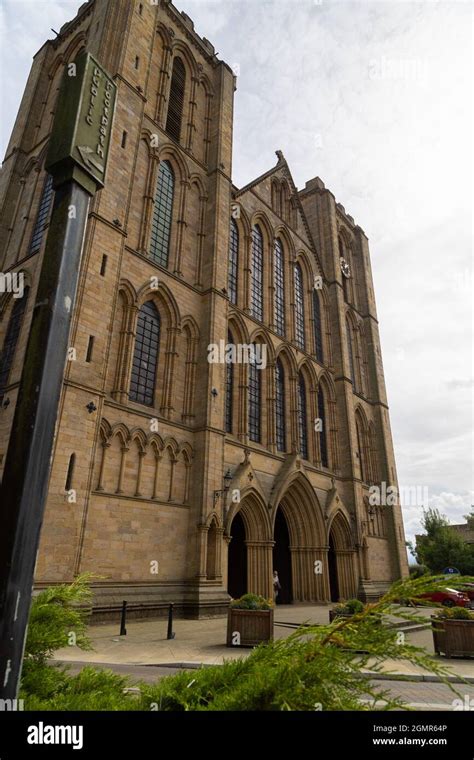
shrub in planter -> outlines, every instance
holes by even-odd
[[[474,613],[468,609],[463,607],[456,607],[452,608],[446,608],[440,611],[436,616],[443,619],[454,620],[474,620]]]
[[[474,657],[474,612],[462,607],[456,607],[452,608],[445,608],[441,610],[435,615],[431,617],[434,647],[436,654],[443,654],[447,657]]]
[[[332,623],[335,619],[343,617],[349,617],[355,614],[360,613],[364,609],[364,605],[360,600],[356,599],[351,599],[345,602],[337,604],[334,608],[329,611],[329,619]]]
[[[233,609],[260,610],[269,610],[273,608],[273,601],[263,598],[265,597],[254,594],[248,593],[239,598],[231,601],[229,606]]]
[[[273,638],[273,601],[255,594],[245,594],[241,598],[231,601],[228,612],[227,639],[227,646],[233,646],[252,647],[264,642],[270,642]]]

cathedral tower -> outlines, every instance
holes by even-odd
[[[172,600],[184,615],[220,614],[230,598],[247,590],[271,596],[273,568],[280,572],[283,602],[321,602],[353,596],[374,597],[407,570],[400,506],[369,503],[370,486],[397,485],[367,239],[318,178],[298,192],[281,151],[275,167],[240,190],[231,184],[234,74],[206,39],[195,34],[192,20],[166,0],[156,3],[121,0],[91,0],[36,54],[4,162],[0,183],[0,271],[24,276],[23,299],[6,293],[0,300],[0,459],[4,462],[52,203],[52,189],[44,164],[62,70],[86,47],[114,77],[118,90],[107,182],[91,203],[71,339],[71,357],[65,373],[51,478],[36,575],[37,586],[71,580],[77,573],[94,572],[95,609],[103,617],[114,614],[125,598],[133,615],[156,615]]]

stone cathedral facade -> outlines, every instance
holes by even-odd
[[[93,572],[96,612],[106,617],[116,611],[124,598],[135,615],[156,615],[172,600],[181,614],[192,616],[223,613],[230,597],[249,591],[271,596],[273,569],[279,571],[282,603],[316,603],[352,597],[373,598],[408,571],[401,511],[399,504],[371,504],[371,486],[397,486],[367,237],[317,176],[298,191],[281,150],[275,166],[240,189],[232,184],[233,100],[237,82],[229,65],[217,58],[213,44],[195,33],[192,20],[168,1],[91,0],[36,54],[3,165],[0,188],[0,272],[24,277],[24,296],[0,295],[0,460],[3,468],[54,193],[44,163],[63,68],[87,48],[116,79],[118,97],[106,186],[91,202],[59,416],[49,492],[36,571],[37,587],[71,580],[77,573]]]

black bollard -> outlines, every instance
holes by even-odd
[[[168,618],[168,625],[167,638],[168,640],[173,639],[175,638],[175,634],[172,629],[173,629],[173,603],[170,603],[169,607]]]
[[[121,621],[120,630],[120,634],[118,635],[127,635],[126,624],[126,615],[127,601],[124,600],[122,606]]]

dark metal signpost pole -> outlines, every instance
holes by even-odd
[[[28,344],[0,495],[1,508],[0,569],[2,598],[0,631],[2,698],[16,698],[30,604],[34,571],[48,483],[57,412],[68,345],[69,331],[81,256],[84,230],[90,195],[74,182],[68,182],[57,190]],[[76,219],[68,219],[69,207],[76,206]]]
[[[83,54],[64,75],[46,166],[52,175],[56,192],[43,261],[0,493],[0,698],[15,699],[18,690],[40,534],[47,494],[56,423],[81,260],[90,196],[103,185],[113,116],[116,88],[109,76],[89,54]]]

